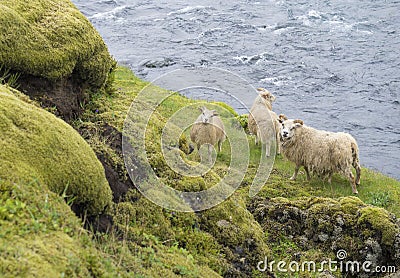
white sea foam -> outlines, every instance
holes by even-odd
[[[271,57],[271,54],[267,52],[264,52],[262,53],[250,56],[247,56],[245,55],[233,57],[234,60],[237,60],[243,63],[244,64],[255,64],[257,65],[264,61],[268,60],[269,57]]]
[[[259,82],[272,84],[279,87],[280,86],[288,84],[291,79],[291,77],[289,76],[277,76],[275,77],[266,77],[260,80],[261,81]]]
[[[89,17],[89,19],[106,19],[106,20],[118,18],[118,13],[119,13],[127,8],[127,7],[125,4],[124,6],[120,6],[113,9],[109,11],[100,13],[97,13]]]
[[[194,11],[204,10],[210,8],[210,7],[203,6],[197,5],[199,6],[188,6],[184,8],[180,9],[179,10],[168,13],[168,16],[178,14],[183,14],[188,13]]]
[[[318,11],[312,10],[311,9],[308,13],[308,17],[310,18],[314,18],[321,19],[322,17],[322,15],[321,17],[322,13]]]

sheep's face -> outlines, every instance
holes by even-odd
[[[280,132],[281,138],[283,141],[288,140],[290,140],[295,134],[296,129],[302,127],[303,125],[303,121],[301,120],[280,120],[281,126],[281,130]]]
[[[202,107],[200,108],[201,112],[200,118],[202,123],[206,124],[212,122],[212,118],[215,116],[219,116],[218,115],[217,111],[213,110],[209,110],[205,107]]]
[[[261,93],[259,93],[260,95],[264,100],[270,102],[268,103],[273,103],[271,102],[275,101],[275,96],[267,90],[263,88],[258,88],[257,90]]]

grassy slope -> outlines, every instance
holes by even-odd
[[[285,256],[283,250],[288,246],[297,246],[293,241],[285,237],[269,236],[269,229],[264,226],[264,233],[260,225],[247,210],[247,206],[251,206],[253,201],[248,196],[248,188],[258,164],[260,149],[254,145],[253,139],[249,137],[251,152],[249,169],[240,189],[230,199],[218,206],[201,214],[175,213],[158,208],[148,201],[140,197],[138,193],[132,193],[137,201],[124,203],[125,209],[132,211],[129,223],[116,221],[120,224],[125,223],[131,232],[131,239],[137,242],[150,234],[156,238],[158,242],[168,242],[188,250],[200,264],[206,264],[221,274],[229,273],[230,263],[237,263],[238,257],[231,252],[249,238],[260,244],[253,254],[243,254],[253,266],[256,260],[272,253],[279,259]],[[306,181],[304,176],[300,175],[298,181],[288,181],[294,168],[291,163],[278,156],[269,179],[258,195],[261,199],[267,198],[284,197],[294,206],[301,206],[305,196],[318,203],[318,197],[323,197],[328,207],[338,205],[337,197],[352,196],[351,188],[346,179],[338,175],[333,176],[332,185],[314,177],[310,182]],[[382,207],[400,217],[400,182],[370,170],[364,168],[362,172],[362,180],[359,189],[360,195],[355,208],[351,212],[360,222],[368,220],[369,225],[385,234],[391,240],[398,231],[393,224],[389,225],[393,230],[384,228],[377,223],[381,222],[391,223],[388,215],[378,210],[365,205],[362,201],[368,204]],[[127,109],[137,94],[147,84],[133,75],[127,68],[117,67],[115,83],[116,93],[94,99],[91,108],[87,110],[83,121],[75,123],[77,126],[98,124],[106,122],[121,131],[126,114]],[[174,96],[173,101],[165,102],[159,107],[156,122],[161,125],[170,114],[175,110],[193,102],[178,96]],[[218,161],[214,168],[217,173],[225,173],[229,159],[229,144],[225,143],[223,147],[223,154],[218,156]],[[320,258],[326,256],[334,256],[334,254],[316,247],[304,253],[306,258]],[[92,145],[96,151],[107,152],[107,148],[98,140],[94,140]],[[354,202],[345,198],[338,211],[348,214],[346,202]],[[162,158],[158,157],[151,163],[158,163],[166,167],[162,162]],[[229,221],[228,226],[220,225],[220,220]],[[188,158],[197,160],[193,154]],[[175,186],[174,181],[168,185]],[[311,212],[315,209],[310,205]],[[143,217],[147,219],[144,223]],[[166,172],[170,171],[165,167]]]
[[[225,202],[203,213],[179,213],[162,209],[141,196],[136,190],[129,191],[124,201],[110,207],[117,229],[114,233],[92,235],[82,230],[80,222],[72,213],[63,199],[50,191],[38,181],[10,182],[0,181],[0,222],[2,227],[0,237],[0,276],[19,277],[35,276],[52,277],[64,274],[69,277],[115,277],[119,275],[123,277],[217,277],[221,275],[239,275],[238,269],[255,277],[263,275],[244,265],[242,259],[254,268],[255,264],[266,255],[278,259],[290,258],[295,252],[303,250],[298,244],[281,232],[279,223],[264,217],[260,218],[260,210],[253,215],[247,208],[262,203],[269,213],[287,206],[310,210],[311,220],[318,219],[320,214],[342,212],[366,233],[370,233],[371,227],[381,233],[386,241],[391,242],[396,229],[386,211],[367,206],[357,198],[332,199],[319,197],[338,197],[351,195],[351,188],[343,177],[335,176],[332,185],[325,184],[316,178],[307,183],[302,175],[297,182],[288,181],[294,166],[278,156],[269,180],[255,199],[248,198],[248,188],[257,165],[258,150],[250,137],[251,163],[241,189]],[[130,70],[119,66],[116,72],[114,85],[117,92],[95,96],[81,119],[74,123],[75,128],[88,127],[93,131],[87,141],[97,153],[104,154],[116,168],[124,165],[122,159],[110,146],[110,142],[96,131],[104,122],[122,131],[126,112],[133,99],[146,83],[135,77]],[[359,189],[362,200],[385,208],[399,216],[400,182],[363,168],[362,184]],[[154,121],[154,128],[165,121],[163,114],[170,115],[174,109],[192,102],[176,95],[171,102],[164,103]],[[335,256],[331,251],[314,246],[303,252],[303,258],[318,259]],[[229,157],[220,154],[214,173],[224,174]],[[193,185],[189,179],[179,184],[185,189]],[[229,143],[224,143],[224,152],[228,153]],[[156,156],[154,162],[162,162],[162,156]],[[264,202],[271,199],[272,207]],[[350,234],[345,240],[354,241]]]
[[[294,169],[293,164],[284,159],[282,156],[277,156],[274,164],[274,168],[266,184],[258,195],[258,196],[271,198],[276,197],[296,198],[305,196],[328,197],[335,198],[345,196],[352,196],[351,188],[346,178],[339,175],[334,175],[331,184],[315,177],[310,181],[306,181],[305,175],[301,175],[301,170],[297,181],[290,181],[289,179],[293,173]],[[109,96],[102,96],[92,103],[93,109],[86,116],[91,122],[104,121],[114,126],[122,132],[123,122],[126,116],[126,112],[137,93],[147,84],[133,75],[129,70],[123,67],[118,67],[116,74],[115,87],[119,93]],[[364,168],[362,169],[361,184],[359,187],[359,198],[366,203],[382,207],[400,217],[400,182],[394,179],[377,172]],[[167,107],[161,107],[159,111],[167,115],[179,107],[190,103],[189,100],[177,96],[175,105],[170,103],[162,104]],[[255,145],[253,140],[250,138],[249,142],[251,151],[249,168],[255,168],[258,164],[260,153],[260,149]],[[218,166],[223,167],[229,158],[221,154]],[[225,142],[223,148],[223,152],[229,152],[229,144]],[[93,113],[94,109],[98,109],[97,113]]]

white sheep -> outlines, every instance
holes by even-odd
[[[331,183],[331,178],[333,173],[340,173],[348,177],[354,194],[358,194],[356,186],[360,184],[361,168],[359,162],[359,150],[356,140],[350,134],[342,132],[330,132],[315,129],[305,125],[302,120],[289,120],[280,114],[281,130],[281,150],[285,157],[296,164],[294,173],[290,180],[295,180],[297,176],[300,166],[304,167],[308,181],[310,178],[310,171],[322,177],[328,177],[328,182]],[[351,165],[356,169],[356,177],[355,179],[351,169]]]
[[[280,154],[279,133],[279,126],[278,117],[275,112],[272,111],[272,103],[275,99],[275,96],[265,89],[263,88],[258,88],[259,94],[256,98],[251,108],[250,113],[248,117],[248,127],[250,132],[255,135],[255,144],[257,145],[259,141],[260,143],[266,147],[266,156],[270,156],[270,151],[271,143],[275,137],[276,144],[277,148],[277,153]]]
[[[192,141],[196,144],[198,152],[202,144],[208,144],[209,161],[211,161],[211,155],[213,146],[218,142],[218,151],[221,152],[222,143],[226,139],[225,130],[223,123],[219,116],[217,111],[213,110],[208,110],[205,106],[198,108],[201,110],[201,114],[198,117],[193,125],[190,133],[190,137]]]

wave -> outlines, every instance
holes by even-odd
[[[233,57],[234,60],[237,60],[243,63],[244,64],[258,64],[261,62],[259,61],[273,60],[273,54],[266,52],[262,52],[264,53],[254,55],[252,56],[247,56],[245,55]]]
[[[291,79],[291,77],[289,76],[277,76],[275,77],[266,77],[260,80],[260,82],[272,84],[279,87],[284,85],[288,84]]]
[[[213,9],[212,7],[208,6],[203,6],[197,5],[199,6],[188,6],[184,8],[180,9],[179,10],[168,13],[168,16],[180,14],[184,14],[196,11],[206,10],[207,9]]]
[[[118,14],[127,9],[129,7],[125,5],[124,6],[120,6],[113,9],[109,11],[105,12],[97,13],[87,18],[92,19],[104,19],[106,20],[118,18]]]

